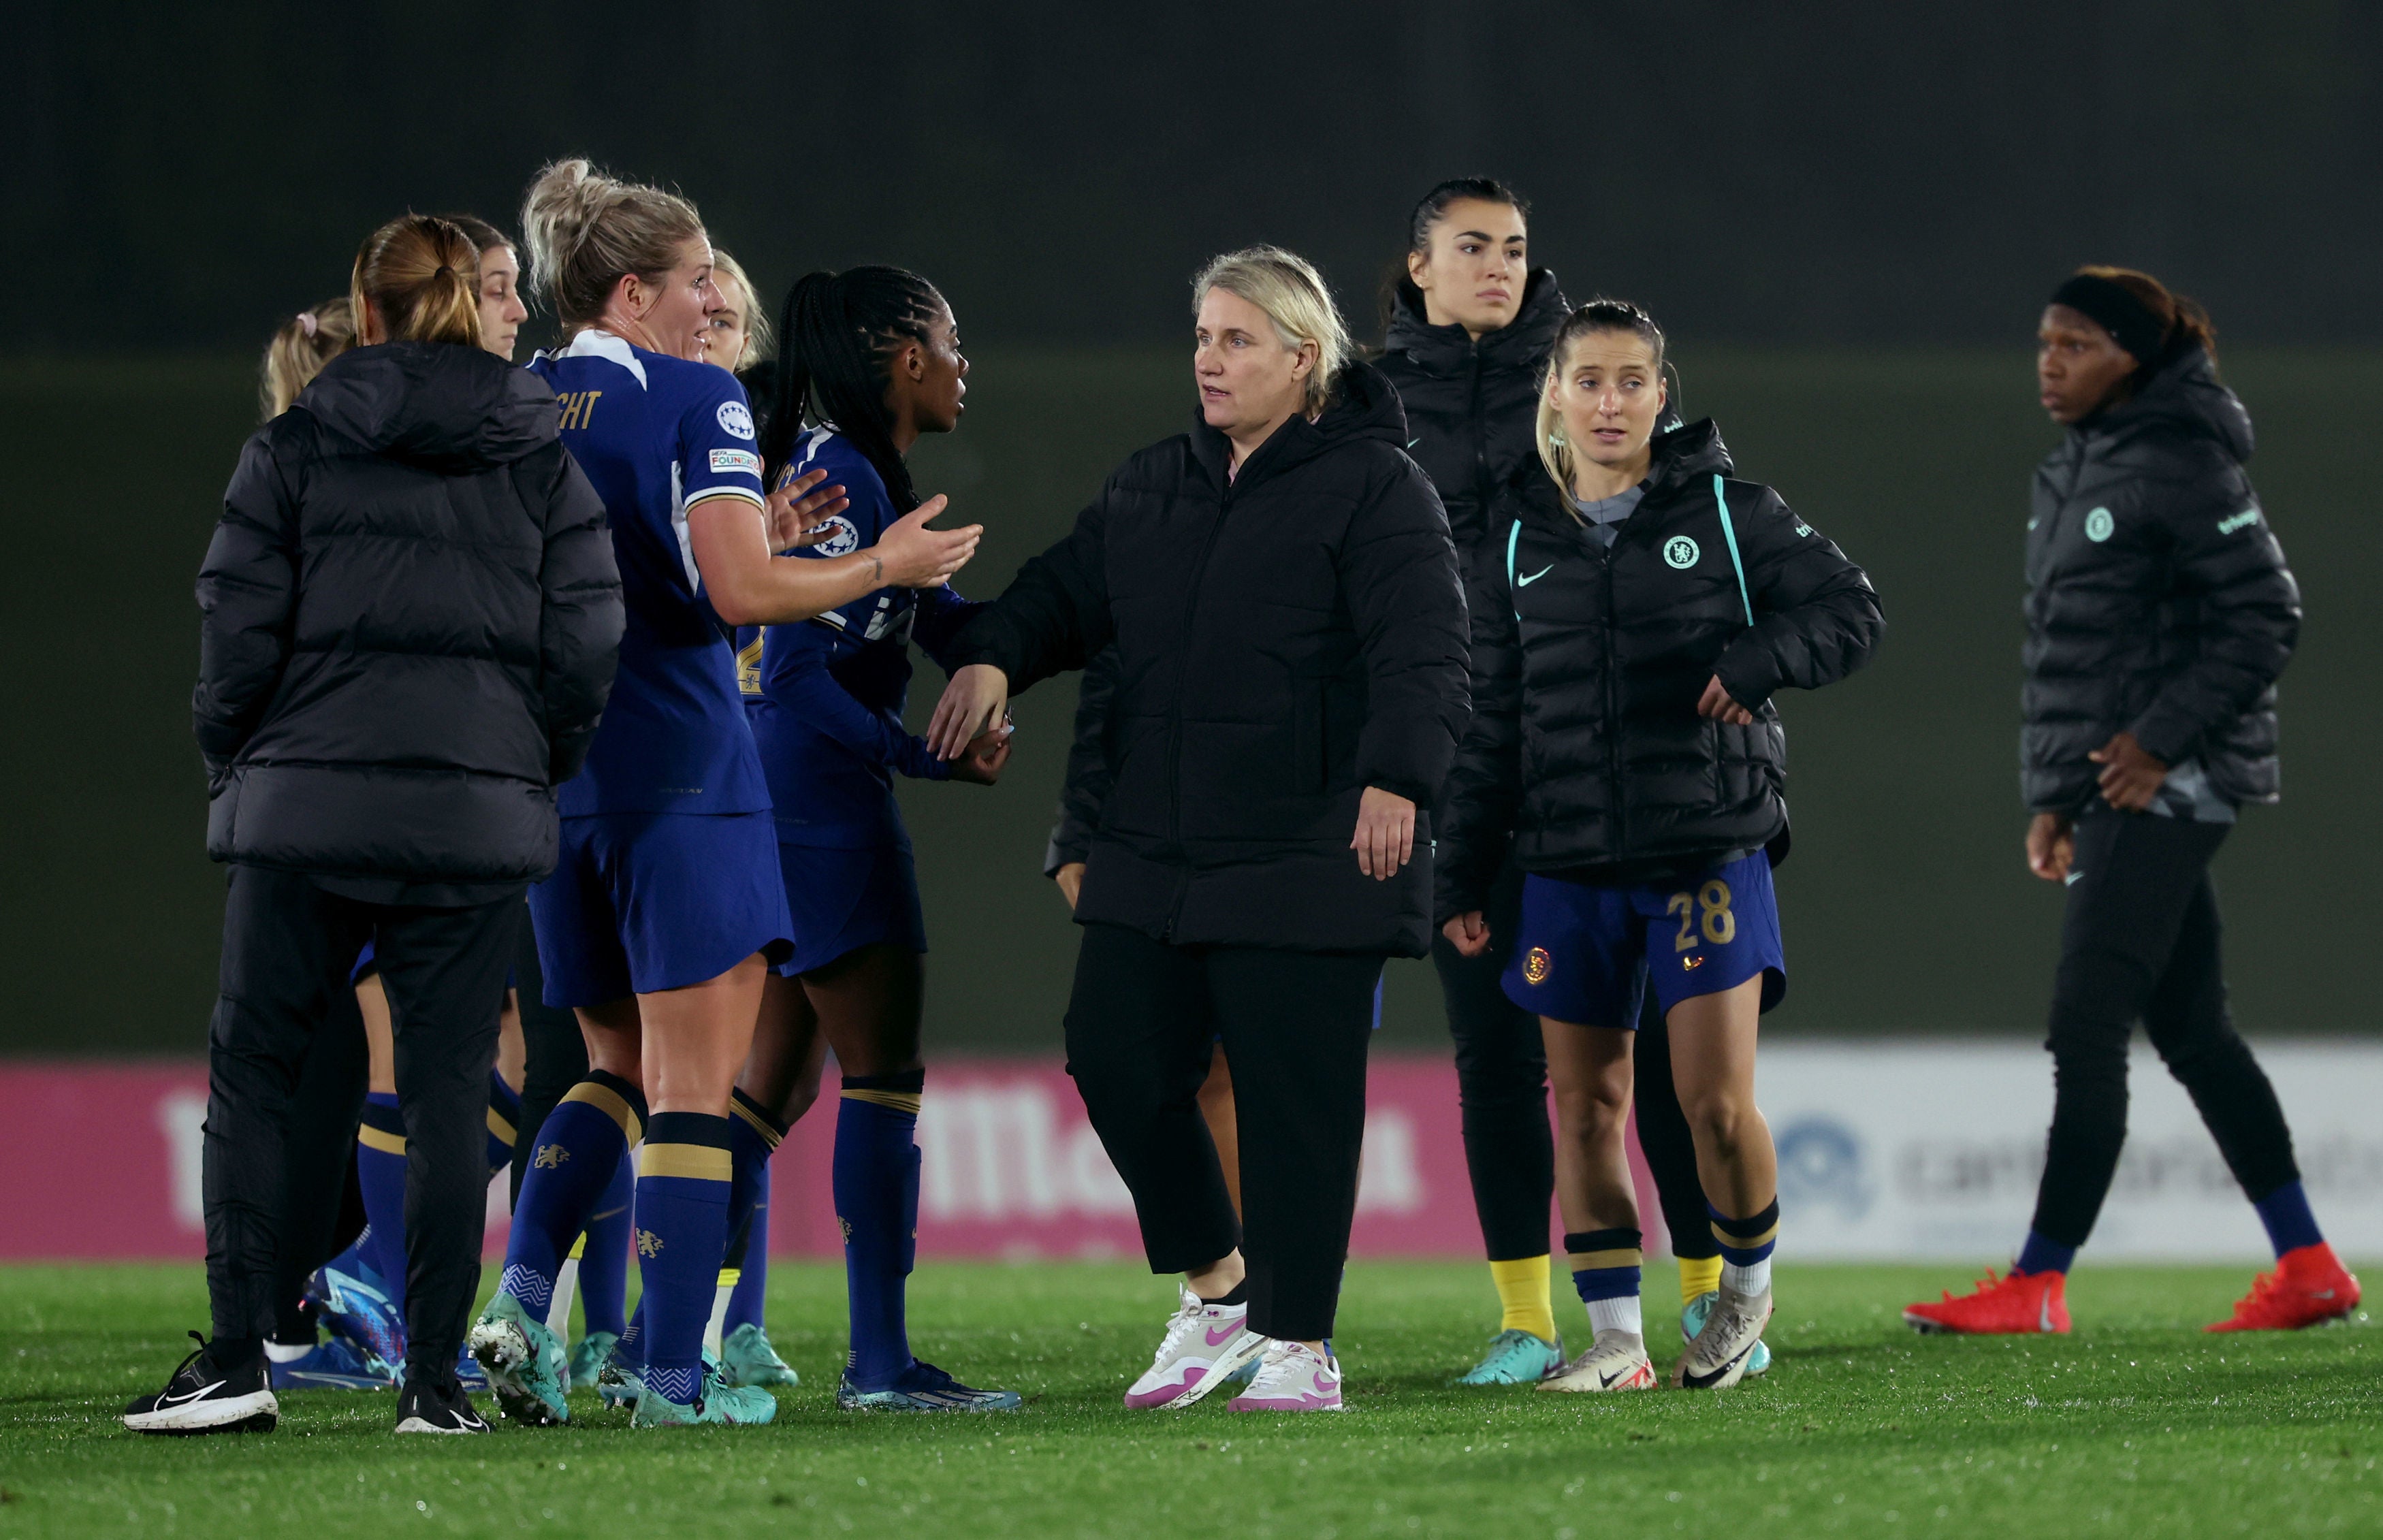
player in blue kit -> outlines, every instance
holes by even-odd
[[[639,1144],[634,1238],[646,1289],[635,1426],[766,1423],[776,1408],[767,1391],[718,1385],[700,1351],[727,1234],[731,1180],[730,1092],[747,1054],[768,966],[789,955],[793,932],[778,872],[767,789],[737,690],[730,627],[803,621],[887,585],[936,585],[972,555],[977,530],[927,531],[940,499],[890,529],[874,548],[823,561],[774,558],[749,403],[735,377],[702,362],[707,315],[720,306],[708,236],[693,205],[663,191],[617,181],[575,159],[548,166],[531,186],[522,219],[535,281],[551,302],[566,343],[531,364],[560,400],[562,439],[608,509],[626,617],[616,679],[582,772],[561,788],[562,847],[556,872],[530,894],[548,1004],[577,1010],[591,1068],[542,1124],[519,1199],[500,1290],[469,1338],[509,1416],[533,1424],[567,1422],[565,1352],[543,1320],[562,1263],[630,1146]]]
[[[1711,421],[1668,427],[1662,333],[1637,306],[1599,300],[1571,313],[1555,335],[1537,419],[1537,462],[1522,465],[1493,504],[1491,552],[1473,573],[1473,719],[1447,786],[1437,909],[1460,955],[1480,956],[1491,939],[1482,903],[1509,848],[1526,873],[1504,992],[1539,1019],[1557,1107],[1556,1184],[1571,1271],[1593,1328],[1592,1345],[1540,1389],[1610,1393],[1655,1386],[1640,1311],[1641,1231],[1623,1143],[1634,1090],[1634,1035],[1649,979],[1664,1015],[1674,1082],[1722,1263],[1719,1291],[1673,1377],[1684,1388],[1725,1388],[1747,1374],[1772,1308],[1770,1261],[1779,1227],[1775,1151],[1752,1094],[1759,1017],[1784,995],[1786,979],[1771,868],[1787,850],[1784,744],[1772,696],[1832,684],[1868,659],[1883,622],[1866,575],[1767,487],[1740,480]]]
[[[842,1072],[833,1171],[833,1200],[846,1238],[851,1347],[836,1397],[844,1409],[992,1411],[1019,1407],[1017,1393],[971,1388],[910,1353],[903,1304],[916,1244],[920,1156],[914,1134],[925,1078],[920,1040],[925,932],[909,840],[893,792],[893,776],[993,783],[1008,756],[1008,729],[993,730],[948,763],[903,726],[913,639],[934,659],[978,608],[945,587],[916,588],[890,585],[804,623],[740,634],[744,690],[772,800],[778,854],[796,938],[795,953],[765,984],[760,1031],[736,1094],[738,1178],[759,1177],[796,1106],[809,1104],[823,1035]],[[830,560],[878,539],[920,502],[903,457],[921,434],[953,432],[964,410],[968,367],[948,304],[926,279],[896,268],[874,266],[806,276],[792,288],[782,314],[782,349],[763,449],[772,473],[786,483],[821,472],[847,489],[849,506],[805,559]]]

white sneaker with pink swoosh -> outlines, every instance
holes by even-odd
[[[1229,1411],[1344,1411],[1341,1375],[1337,1361],[1297,1341],[1264,1338],[1266,1345],[1257,1374],[1246,1389],[1229,1403]]]
[[[1215,1389],[1265,1350],[1267,1341],[1246,1328],[1247,1305],[1206,1304],[1187,1287],[1181,1287],[1180,1307],[1170,1319],[1151,1367],[1127,1391],[1124,1403],[1130,1409],[1190,1406]]]

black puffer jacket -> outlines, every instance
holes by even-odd
[[[1473,716],[1444,799],[1437,918],[1478,909],[1510,844],[1525,869],[1593,881],[1651,881],[1733,851],[1770,845],[1786,832],[1784,736],[1771,697],[1781,687],[1820,688],[1866,662],[1883,626],[1876,596],[1863,573],[1766,487],[1728,479],[1733,464],[1710,419],[1657,437],[1647,492],[1608,551],[1564,505],[1550,477],[1535,462],[1507,485],[1499,502],[1497,561],[1481,562],[1474,585]],[[1758,719],[1744,728],[1699,717],[1696,705],[1713,676]]]
[[[2099,768],[2087,758],[2120,731],[2131,732],[2148,752],[2170,765],[2197,758],[2217,794],[2234,802],[2274,802],[2279,792],[2275,683],[2295,648],[2301,617],[2298,588],[2242,466],[2253,449],[2251,420],[2239,400],[2217,381],[2206,353],[2195,347],[2155,373],[2132,400],[2075,425],[2036,471],[2028,537],[2022,791],[2031,808],[2074,813],[2096,795]]]
[[[1535,416],[1550,345],[1567,314],[1567,302],[1551,270],[1532,270],[1514,322],[1475,341],[1461,325],[1435,326],[1427,321],[1423,294],[1408,280],[1400,280],[1378,367],[1399,391],[1407,422],[1407,450],[1431,478],[1447,511],[1452,537],[1468,558],[1486,541],[1491,501],[1519,466],[1536,460]]]
[[[356,349],[333,359],[290,410],[246,445],[196,587],[204,620],[194,724],[212,782],[208,848],[214,858],[350,880],[348,888],[391,902],[469,901],[546,876],[556,859],[554,787],[579,769],[610,689],[624,619],[603,505],[557,438],[557,404],[545,382],[475,347],[401,343]]]
[[[1229,442],[1204,424],[1136,454],[1114,474],[1068,536],[1026,564],[1005,594],[963,632],[954,662],[998,665],[1017,691],[1115,646],[1114,776],[1093,843],[1078,919],[1122,924],[1176,942],[1421,955],[1426,947],[1430,887],[1427,810],[1419,814],[1415,862],[1389,882],[1364,878],[1350,847],[1363,787],[1376,785],[1431,808],[1466,715],[1464,603],[1444,515],[1429,482],[1401,449],[1406,436],[1397,396],[1376,370],[1353,364],[1320,420],[1287,423],[1229,479]]]

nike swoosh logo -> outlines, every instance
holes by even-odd
[[[2321,1300],[2330,1300],[2336,1298],[2336,1291],[2329,1288],[2326,1290],[2311,1292],[2310,1298]]]
[[[156,1404],[157,1410],[186,1404],[203,1398],[218,1389],[227,1382],[217,1381],[190,1392],[179,1395],[161,1395]]]
[[[1552,571],[1552,563],[1537,573],[1517,579],[1517,586],[1526,586],[1543,577]]]
[[[1241,1334],[1242,1327],[1238,1322],[1221,1328],[1212,1327],[1205,1330],[1206,1345],[1213,1348],[1224,1345],[1231,1341]]]
[[[2044,1333],[2052,1333],[2055,1329],[2054,1322],[2049,1310],[2049,1299],[2048,1294],[2040,1301],[2040,1320],[2039,1330]]]
[[[1406,448],[1411,450],[1420,442],[1420,437],[1409,440]]]
[[[1600,1375],[1600,1388],[1610,1388],[1619,1380],[1634,1371],[1630,1368],[1625,1368],[1610,1375]]]

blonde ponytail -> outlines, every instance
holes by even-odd
[[[279,327],[265,350],[261,374],[260,404],[263,418],[268,421],[286,412],[307,385],[330,359],[354,344],[356,337],[352,302],[348,298],[335,298],[302,311]]]
[[[674,193],[607,177],[584,157],[548,165],[532,181],[522,210],[522,226],[532,286],[548,299],[566,337],[599,322],[622,277],[633,274],[649,283],[659,283],[680,261],[689,242],[709,240],[694,205]]]

